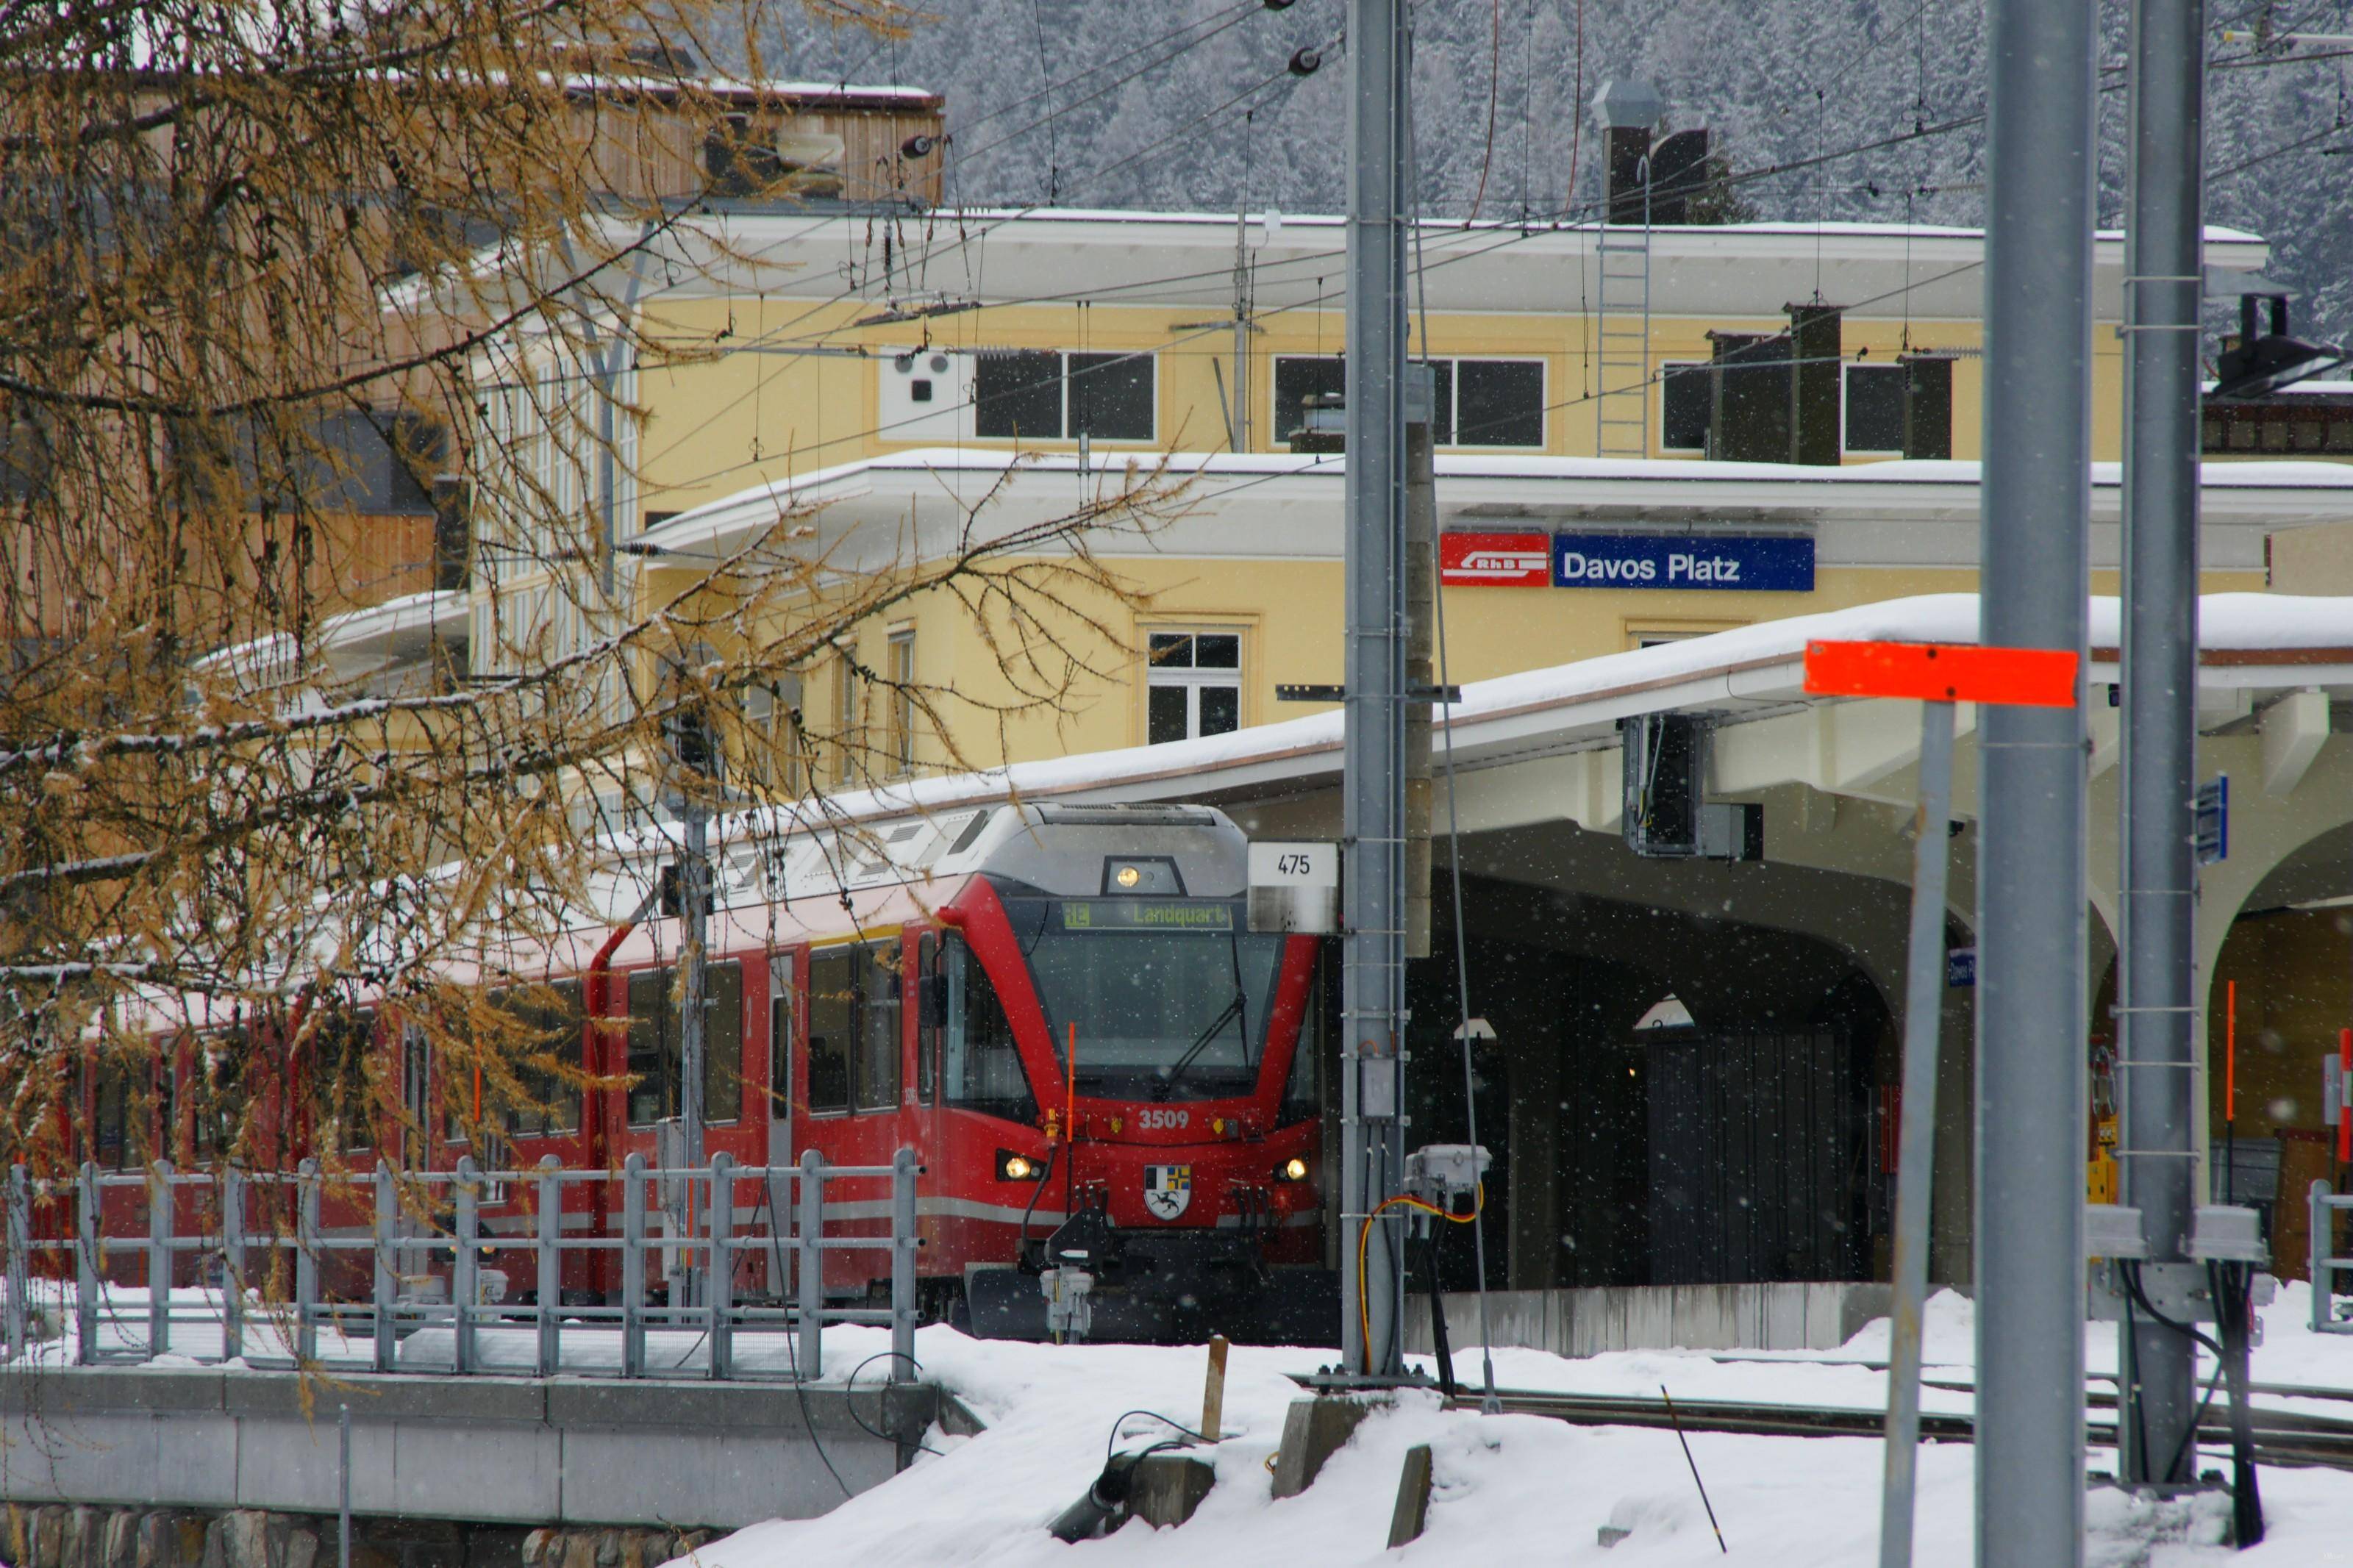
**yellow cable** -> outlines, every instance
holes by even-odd
[[[1368,1295],[1366,1280],[1366,1254],[1370,1226],[1390,1207],[1401,1205],[1418,1209],[1452,1223],[1470,1224],[1479,1217],[1483,1209],[1483,1184],[1482,1181],[1475,1190],[1474,1209],[1468,1215],[1460,1215],[1409,1194],[1398,1194],[1384,1201],[1360,1225],[1357,1252],[1360,1331],[1367,1364],[1363,1370],[1369,1371],[1370,1345]]]

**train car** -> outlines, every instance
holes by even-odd
[[[1043,1338],[1049,1329],[1038,1274],[1082,1247],[1092,1279],[1095,1337],[1188,1339],[1217,1330],[1263,1337],[1324,1337],[1338,1307],[1335,1277],[1323,1267],[1319,941],[1247,929],[1245,838],[1222,814],[1200,807],[1005,805],[742,847],[720,858],[712,931],[705,1091],[708,1146],[749,1163],[786,1163],[814,1148],[830,1163],[882,1164],[902,1145],[919,1152],[923,1292],[932,1310],[990,1334]],[[591,1064],[633,1086],[589,1108],[608,1158],[659,1152],[659,1125],[675,1108],[675,918],[623,931],[599,953],[587,1038],[626,1042],[626,1058]],[[872,1254],[828,1254],[834,1291],[864,1290]],[[885,1211],[880,1188],[846,1194],[839,1215],[881,1228]]]
[[[1245,837],[1223,814],[1204,807],[998,805],[817,832],[743,835],[715,850],[706,944],[705,1151],[745,1166],[789,1164],[814,1149],[830,1164],[884,1165],[902,1145],[920,1155],[921,1277],[926,1310],[995,1336],[1046,1337],[1042,1270],[1082,1261],[1091,1278],[1094,1338],[1195,1340],[1208,1333],[1320,1342],[1338,1311],[1336,1278],[1325,1265],[1323,1084],[1329,1010],[1319,938],[1249,930]],[[403,1172],[448,1171],[465,1154],[485,1170],[617,1170],[633,1152],[655,1166],[676,1163],[681,1061],[677,970],[684,921],[643,895],[664,879],[657,860],[636,850],[602,885],[615,923],[576,931],[528,963],[537,1026],[560,1052],[578,1041],[579,1077],[524,1068],[527,1110],[486,1105],[481,1076],[429,1049],[396,999],[346,999],[335,1015],[181,1037],[158,1054],[149,1110],[120,1089],[95,1088],[87,1118],[100,1164],[133,1166],[158,1150],[200,1164],[219,1158],[238,1110],[253,1121],[239,1163],[284,1169],[309,1152],[343,1175],[325,1204],[329,1233],[360,1231],[370,1205],[358,1183],[380,1160]],[[886,1183],[844,1179],[828,1190],[829,1228],[887,1230]],[[582,1248],[566,1258],[565,1300],[609,1305],[620,1283],[614,1252]],[[614,1182],[567,1184],[563,1226],[575,1236],[617,1233]],[[527,1182],[485,1191],[480,1225],[491,1241],[535,1224]],[[884,1255],[849,1248],[827,1252],[828,1294],[880,1292]],[[783,1298],[785,1257],[740,1256],[737,1299]],[[781,1232],[766,1190],[746,1182],[733,1197],[737,1235]],[[364,1258],[343,1253],[329,1292],[364,1293]],[[655,1237],[701,1228],[673,1204]],[[436,1229],[430,1207],[404,1223]]]

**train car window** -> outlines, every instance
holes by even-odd
[[[94,1063],[95,1081],[91,1104],[90,1156],[100,1166],[121,1172],[136,1163],[134,1144],[132,1130],[138,1098],[131,1090],[129,1068],[120,1060],[100,1060]]]
[[[989,975],[960,939],[950,936],[943,945],[943,965],[946,985],[947,1021],[944,1029],[942,1079],[947,1103],[1025,1122],[1035,1121],[1038,1109],[1007,1016]]]
[[[191,1089],[195,1106],[195,1152],[200,1158],[233,1154],[238,1148],[248,1101],[245,1070],[248,1044],[243,1029],[230,1029],[202,1036],[194,1059]]]
[[[420,1136],[417,1140],[403,1139],[406,1162],[413,1165],[421,1155],[421,1151],[409,1146],[421,1142],[430,1111],[432,1057],[429,1040],[423,1028],[415,1023],[405,1023],[402,1031],[402,1107],[407,1121],[418,1130]]]
[[[944,999],[942,988],[939,940],[934,933],[926,932],[918,939],[917,993],[918,1018],[916,1068],[917,1099],[926,1106],[937,1103],[937,1065],[944,1016]]]
[[[793,961],[791,953],[775,953],[770,960],[772,995],[769,1013],[768,1091],[772,1117],[788,1117],[792,1102],[791,1058],[793,1007],[791,978]]]
[[[740,961],[708,965],[705,970],[706,1019],[704,1043],[703,1098],[705,1121],[711,1123],[734,1122],[741,1118],[744,1080],[743,972]]]
[[[376,1016],[375,1010],[334,1006],[318,1024],[311,1036],[310,1089],[315,1136],[323,1148],[338,1152],[363,1150],[373,1147],[374,1099],[370,1078]]]
[[[672,973],[668,968],[639,970],[629,976],[628,986],[628,1010],[627,1069],[633,1080],[628,1092],[627,1113],[630,1126],[649,1126],[675,1113],[677,1079],[675,1023],[675,999],[671,992]]]
[[[857,1107],[860,1110],[883,1110],[896,1108],[901,1094],[901,1003],[900,943],[894,940],[864,945],[861,951]]]
[[[807,1044],[808,1107],[812,1113],[845,1112],[850,1109],[850,1060],[858,1017],[856,948],[839,947],[811,952],[807,1000]]]
[[[580,1086],[565,1074],[580,1066],[586,1018],[581,982],[567,979],[548,988],[551,994],[537,994],[515,1008],[525,1030],[519,1039],[515,1073],[523,1098],[507,1120],[512,1134],[519,1136],[540,1136],[573,1132],[580,1126]]]

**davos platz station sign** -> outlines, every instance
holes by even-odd
[[[1453,531],[1441,534],[1441,581],[1451,586],[1540,586],[1723,592],[1811,592],[1814,587],[1814,541],[1806,537]]]

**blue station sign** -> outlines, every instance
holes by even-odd
[[[1814,587],[1814,542],[1810,538],[1785,536],[1740,537],[1701,535],[1563,534],[1553,538],[1552,581],[1556,587],[1718,591],[1811,592]]]

